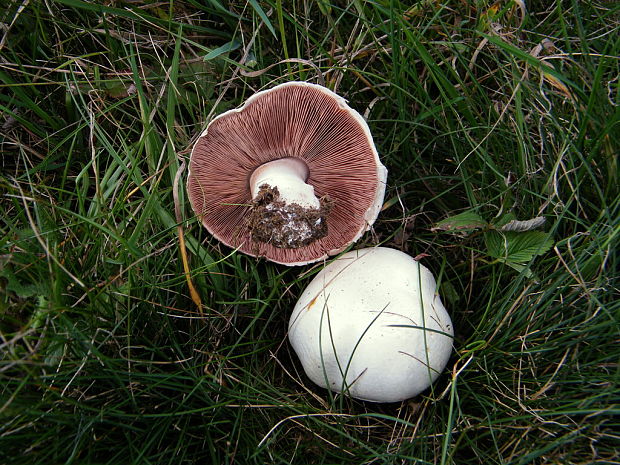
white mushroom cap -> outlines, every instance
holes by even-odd
[[[453,327],[449,316],[436,292],[436,282],[430,271],[405,253],[393,249],[377,247],[358,250],[346,253],[328,265],[316,276],[305,290],[295,307],[289,323],[289,339],[309,378],[319,386],[360,399],[377,402],[393,402],[411,398],[428,388],[445,367],[451,354],[453,337]]]

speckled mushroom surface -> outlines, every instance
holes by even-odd
[[[188,188],[190,201],[196,214],[207,229],[218,239],[227,245],[248,254],[291,265],[300,265],[317,261],[339,252],[358,239],[375,221],[383,201],[387,171],[380,161],[368,127],[361,115],[347,105],[344,99],[322,86],[301,82],[291,82],[255,94],[240,108],[226,112],[213,120],[197,141],[191,155]],[[266,181],[259,186],[252,186],[251,182],[261,170],[272,172],[273,161],[294,159],[293,163],[282,162],[291,170],[283,175],[264,174]],[[280,210],[279,193],[287,190],[289,186],[302,194],[293,194],[286,208]]]

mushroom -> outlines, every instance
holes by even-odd
[[[215,118],[201,135],[192,150],[188,183],[188,195],[194,211],[210,233],[223,243],[249,255],[264,257],[275,262],[291,265],[301,265],[317,261],[340,252],[360,237],[375,221],[383,201],[387,171],[380,161],[368,126],[360,114],[348,106],[344,99],[325,87],[303,82],[289,82],[255,94],[240,108],[229,111]]]
[[[310,283],[295,306],[289,322],[289,340],[310,380],[322,387],[360,399],[375,402],[393,402],[411,398],[428,388],[446,366],[452,350],[453,330],[451,320],[436,292],[436,282],[430,271],[405,253],[393,249],[378,247],[352,251],[344,254],[326,266]]]

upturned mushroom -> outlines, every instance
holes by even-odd
[[[311,281],[294,308],[289,325],[289,340],[310,380],[322,387],[360,399],[375,402],[393,402],[411,398],[428,388],[445,368],[452,350],[453,330],[450,318],[436,292],[436,282],[430,271],[405,253],[393,249],[377,247],[358,250],[346,253],[328,265]]]
[[[359,238],[376,220],[384,197],[387,169],[381,164],[368,126],[360,114],[348,106],[344,99],[325,87],[303,82],[289,82],[255,94],[240,108],[229,111],[215,118],[196,142],[191,155],[188,194],[195,213],[210,233],[225,244],[247,254],[290,265],[301,265],[317,261],[340,252]]]

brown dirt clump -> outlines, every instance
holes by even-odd
[[[333,203],[328,197],[320,198],[320,208],[306,208],[295,203],[288,204],[281,199],[278,188],[263,184],[253,201],[249,221],[249,226],[253,241],[268,243],[279,248],[295,249],[306,246],[317,240],[326,236],[328,232],[327,217]]]

